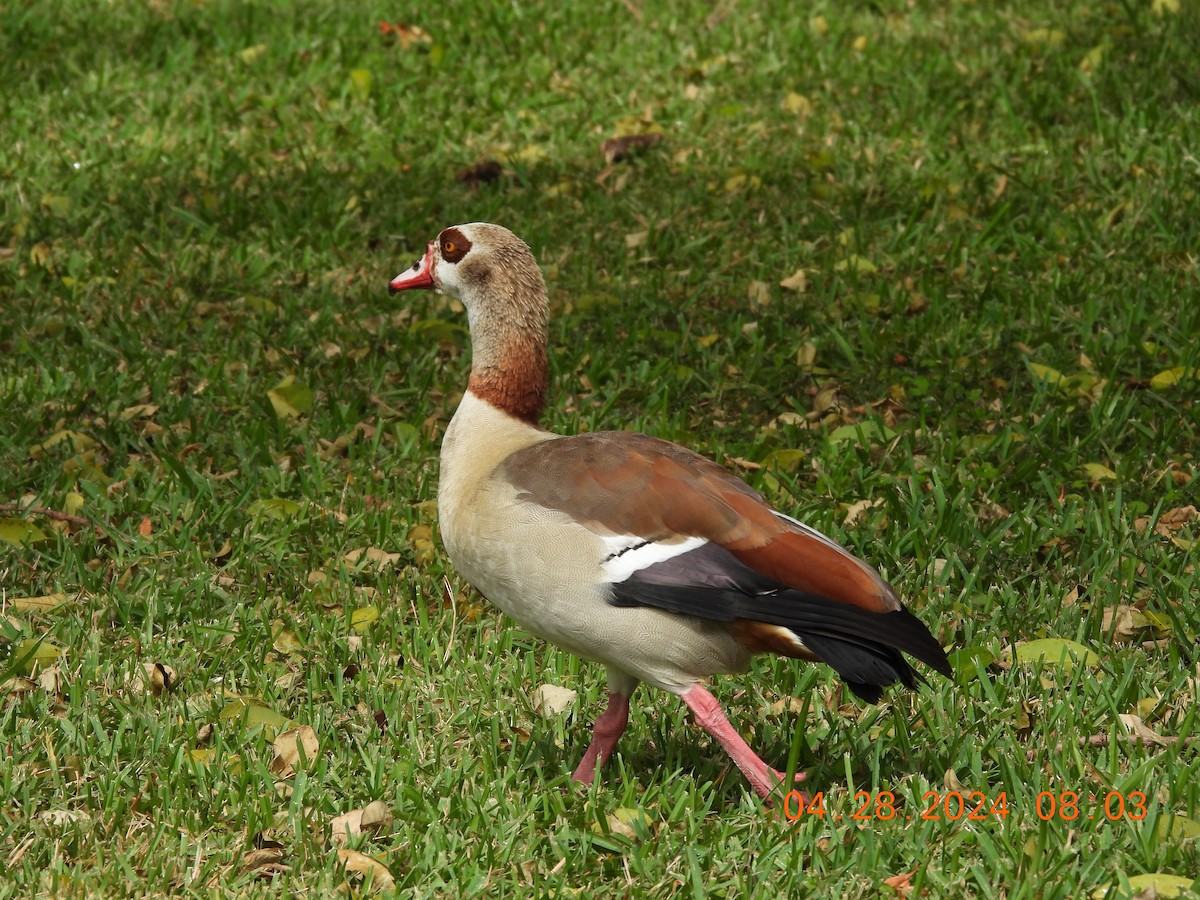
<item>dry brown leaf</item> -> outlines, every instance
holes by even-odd
[[[148,693],[157,698],[174,688],[176,681],[176,674],[173,668],[161,663],[143,663],[138,671],[131,676],[128,682],[128,688],[130,692],[140,694]]]
[[[1103,613],[1102,626],[1102,634],[1112,634],[1112,640],[1117,643],[1131,642],[1151,624],[1142,611],[1132,606],[1121,604],[1114,608],[1106,608]]]
[[[577,695],[575,691],[564,687],[550,684],[542,684],[535,689],[532,696],[532,700],[534,711],[545,718],[549,718],[567,711],[574,703]]]
[[[370,880],[371,889],[378,892],[393,889],[395,885],[394,878],[386,866],[371,857],[352,849],[340,848],[337,852],[338,859],[349,874],[356,874]]]
[[[1147,744],[1156,744],[1160,746],[1169,746],[1173,741],[1164,738],[1144,723],[1141,717],[1130,714],[1121,714],[1117,716],[1127,732]]]
[[[752,306],[766,306],[770,304],[770,287],[766,282],[756,280],[750,282],[748,286],[747,294],[749,301]]]
[[[376,832],[392,822],[395,816],[383,801],[375,800],[362,809],[357,809],[336,817],[331,822],[332,839],[335,844],[346,845],[352,837]]]
[[[371,568],[378,572],[382,572],[397,565],[402,558],[400,553],[390,553],[375,547],[352,549],[344,555],[343,559],[352,564],[361,564],[364,569]]]
[[[847,526],[853,525],[859,521],[868,510],[882,506],[885,501],[881,498],[873,500],[861,500],[845,506],[846,512],[843,524]]]
[[[1200,518],[1200,512],[1194,504],[1184,507],[1179,507],[1163,512],[1155,524],[1155,530],[1158,534],[1169,537],[1171,533]],[[1140,516],[1135,521],[1135,529],[1140,533],[1144,533],[1152,521],[1150,516]]]
[[[244,872],[254,872],[260,877],[271,877],[289,871],[290,867],[281,862],[287,854],[283,847],[264,847],[244,853],[240,869]]]
[[[319,748],[319,741],[312,726],[305,725],[297,728],[289,729],[279,734],[273,743],[274,758],[269,767],[271,772],[284,778],[291,777],[299,765],[311,764],[316,758]]]
[[[903,898],[907,897],[912,890],[911,880],[916,871],[915,869],[912,872],[902,873],[892,876],[884,880],[883,884],[894,889],[899,897]]]
[[[785,289],[800,293],[804,293],[807,288],[807,275],[805,269],[801,268],[790,276],[780,281],[780,286]]]
[[[650,132],[651,133],[635,134],[614,138],[604,141],[601,146],[601,151],[607,164],[611,165],[628,159],[637,152],[644,150],[662,141],[664,136],[660,133]]]

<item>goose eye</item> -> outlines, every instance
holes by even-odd
[[[456,250],[456,245],[454,241],[445,241],[442,248],[444,254],[451,254]]]

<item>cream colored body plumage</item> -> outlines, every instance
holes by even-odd
[[[613,667],[651,685],[678,694],[705,676],[745,670],[750,654],[718,624],[646,608],[615,608],[609,603],[599,562],[605,557],[605,542],[594,532],[572,521],[566,514],[520,499],[517,490],[505,480],[490,476],[512,453],[557,436],[514,419],[468,393],[464,396],[443,438],[438,498],[439,530],[452,564],[470,584],[528,631],[581,657]]]

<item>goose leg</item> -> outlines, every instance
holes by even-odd
[[[717,739],[760,796],[765,799],[772,795],[785,779],[786,774],[767,765],[749,746],[728,720],[715,697],[698,682],[680,696],[692,711],[697,722],[710,734]],[[795,779],[796,783],[804,781],[805,773],[797,773]]]
[[[621,671],[610,668],[608,672],[609,689],[607,707],[594,723],[592,741],[573,775],[573,780],[585,784],[591,784],[597,772],[608,759],[627,726],[630,698],[639,681]]]

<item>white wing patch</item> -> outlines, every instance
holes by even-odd
[[[694,536],[671,542],[652,542],[636,536],[620,535],[602,537],[609,554],[601,564],[601,569],[610,583],[622,583],[637,572],[661,562],[694,550],[708,543],[707,539]]]

